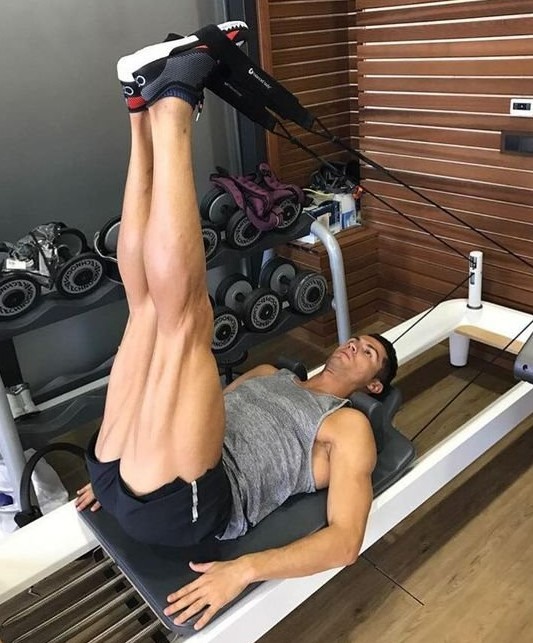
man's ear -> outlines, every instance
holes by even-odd
[[[381,381],[377,379],[373,379],[367,386],[367,389],[370,394],[374,395],[378,395],[382,393],[383,389],[383,385]]]

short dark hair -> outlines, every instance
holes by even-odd
[[[387,390],[397,373],[398,367],[398,363],[396,351],[392,343],[382,335],[376,333],[368,335],[381,343],[385,350],[386,356],[383,360],[383,363],[376,376],[383,385],[383,393]]]

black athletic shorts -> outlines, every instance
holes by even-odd
[[[222,533],[227,525],[232,501],[230,484],[221,461],[195,481],[188,483],[179,478],[150,493],[138,496],[132,493],[121,478],[119,470],[120,460],[101,462],[97,460],[94,450],[98,432],[91,439],[87,448],[86,459],[94,494],[104,509],[115,516],[124,531],[137,540],[155,545],[186,547],[197,544]]]

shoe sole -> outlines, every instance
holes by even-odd
[[[148,64],[167,57],[172,51],[189,49],[200,41],[197,36],[192,35],[177,40],[162,42],[144,48],[130,55],[120,58],[117,64],[117,74],[120,81],[126,83],[134,82],[134,72]],[[233,21],[220,24],[218,27],[223,33],[228,33],[240,29],[248,31],[246,23],[239,21]]]

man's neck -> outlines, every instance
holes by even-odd
[[[325,369],[324,370],[310,378],[309,380],[301,383],[301,386],[309,390],[319,393],[334,395],[341,398],[348,398],[352,391],[347,390],[347,387]]]

